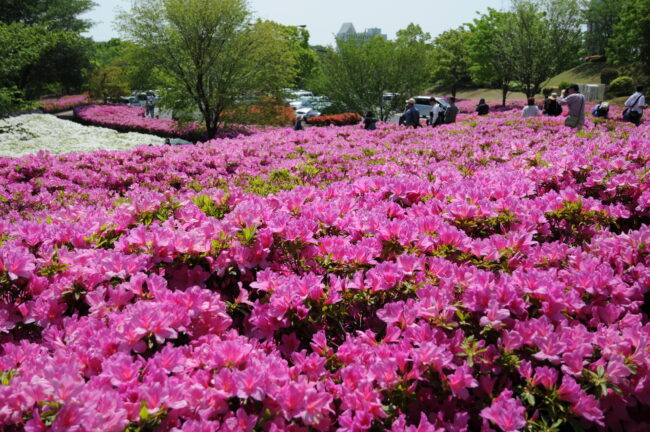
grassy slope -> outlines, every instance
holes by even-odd
[[[548,80],[542,87],[557,87],[562,82],[585,84],[601,84],[600,73],[604,68],[609,66],[607,63],[601,62],[595,63],[584,63],[576,67],[566,71]]]
[[[610,66],[606,63],[600,62],[598,63],[584,63],[578,66],[549,79],[542,87],[552,87],[557,88],[559,84],[563,82],[593,84],[600,84],[600,73],[604,67]],[[501,91],[497,89],[462,89],[457,91],[457,97],[461,99],[477,99],[484,98],[489,102],[501,101]],[[445,87],[434,87],[428,91],[428,94],[439,96],[447,96],[451,94]],[[508,95],[508,99],[526,99],[525,93],[511,92]],[[543,98],[543,94],[538,94],[535,98]]]

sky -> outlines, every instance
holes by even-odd
[[[397,30],[405,28],[409,23],[419,24],[423,29],[434,37],[444,31],[472,21],[477,16],[476,11],[485,12],[488,7],[500,9],[509,5],[509,0],[419,0],[415,1],[385,0],[248,0],[250,8],[258,18],[268,19],[287,25],[305,25],[311,36],[310,43],[314,45],[333,45],[335,35],[344,22],[352,22],[358,32],[373,27],[379,27],[390,39],[394,38]],[[113,27],[113,21],[118,8],[129,9],[132,0],[94,0],[98,5],[95,9],[84,16],[96,23],[87,35],[98,41],[105,41],[119,35]]]

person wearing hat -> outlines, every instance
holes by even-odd
[[[557,101],[558,96],[557,93],[552,93],[549,98],[545,101],[543,109],[543,114],[547,116],[558,116],[562,114],[562,108]]]
[[[403,115],[403,122],[407,127],[412,125],[415,129],[420,126],[420,115],[419,111],[415,107],[415,100],[411,98],[407,100],[407,105],[405,111]]]

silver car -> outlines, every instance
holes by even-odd
[[[415,107],[419,112],[421,117],[428,118],[432,110],[431,101],[433,98],[439,103],[443,111],[444,112],[450,105],[447,100],[439,97],[425,96],[417,96],[413,98],[415,101]]]

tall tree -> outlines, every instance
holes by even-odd
[[[650,0],[621,0],[616,3],[619,9],[619,18],[614,27],[613,35],[608,41],[607,53],[608,59],[617,65],[625,65],[627,64],[638,65],[645,71],[644,75],[648,76],[650,69]]]
[[[298,26],[287,26],[275,23],[286,39],[288,43],[295,60],[296,66],[296,75],[293,85],[298,88],[304,87],[306,82],[311,78],[317,67],[318,61],[318,57],[315,51],[310,47],[309,43],[310,33],[306,28]]]
[[[527,97],[532,97],[539,92],[541,84],[552,76],[577,64],[579,59],[582,40],[580,28],[581,24],[579,4],[577,0],[513,0],[512,14],[513,19],[508,21],[510,35],[514,50],[514,62],[515,79],[520,82]]]
[[[135,0],[130,11],[121,13],[118,18],[121,30],[127,39],[141,47],[141,55],[164,75],[171,89],[163,98],[163,104],[176,109],[199,110],[210,138],[215,136],[222,122],[222,114],[245,95],[257,92],[268,94],[279,93],[280,89],[288,86],[295,76],[294,59],[287,41],[272,23],[259,21],[252,22],[250,13],[244,0]]]
[[[469,70],[473,82],[482,86],[501,88],[502,93],[502,104],[505,106],[509,90],[515,75],[515,55],[511,32],[512,26],[508,24],[512,17],[512,13],[502,12],[489,8],[487,14],[483,14],[468,25],[469,31],[467,46],[471,63]]]
[[[621,0],[589,0],[586,5],[584,11],[584,16],[586,24],[585,39],[585,47],[587,55],[604,55],[610,38],[615,37],[615,26],[619,19],[619,14],[621,7]]]
[[[361,113],[370,110],[377,112],[382,120],[386,120],[394,109],[402,106],[404,99],[420,92],[426,87],[431,71],[429,35],[423,32],[419,26],[412,25],[399,32],[397,41],[390,41],[379,36],[366,40],[358,38],[339,39],[335,48],[330,48],[322,59],[323,82],[321,89],[339,109]],[[391,93],[393,97],[385,97],[386,93]]]
[[[450,87],[452,96],[455,97],[458,88],[461,84],[470,82],[470,59],[467,45],[469,33],[464,27],[459,28],[446,31],[439,35],[434,41],[433,60],[433,79],[446,86]]]

